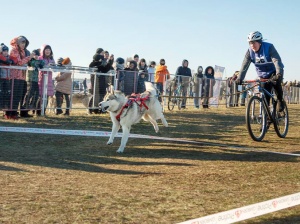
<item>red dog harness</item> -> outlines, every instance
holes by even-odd
[[[122,108],[120,112],[116,117],[117,120],[120,121],[120,118],[122,114],[124,109],[128,108],[134,103],[138,104],[140,109],[142,109],[143,105],[147,110],[149,109],[145,102],[145,101],[149,99],[149,95],[146,95],[148,96],[142,98],[140,95],[141,94],[131,94],[131,95],[128,100],[127,102]]]

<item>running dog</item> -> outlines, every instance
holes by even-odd
[[[139,122],[142,119],[151,122],[157,134],[159,128],[156,120],[160,119],[165,127],[168,127],[168,124],[163,114],[162,107],[156,95],[156,90],[153,85],[153,84],[149,82],[145,82],[146,90],[143,94],[132,95],[126,98],[123,93],[119,91],[115,91],[106,95],[104,98],[104,101],[100,102],[99,105],[103,112],[108,111],[110,114],[111,119],[113,123],[112,127],[112,131],[109,139],[106,145],[111,145],[117,133],[121,126],[123,131],[122,135],[121,144],[117,152],[122,153],[123,152],[129,137],[130,131],[132,125]]]

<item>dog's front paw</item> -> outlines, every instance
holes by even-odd
[[[109,141],[108,140],[107,145],[109,145],[113,144],[113,141]]]

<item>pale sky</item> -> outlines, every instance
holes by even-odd
[[[59,57],[70,57],[74,65],[81,66],[88,66],[97,48],[101,47],[118,57],[128,58],[136,54],[147,61],[153,60],[158,63],[161,58],[165,58],[170,73],[175,73],[177,67],[181,65],[183,59],[189,60],[189,67],[195,71],[200,64],[204,67],[218,65],[226,68],[226,76],[231,76],[235,71],[240,69],[245,53],[248,48],[247,35],[252,31],[259,30],[267,42],[272,42],[280,55],[285,66],[285,80],[300,80],[298,66],[300,47],[299,41],[300,33],[300,18],[299,13],[300,1],[294,0],[229,0],[223,1],[212,0],[208,1],[196,0],[150,0],[95,0],[33,1],[15,0],[1,2],[1,14],[2,20],[0,36],[0,42],[9,45],[11,39],[17,36],[24,35],[30,41],[29,50],[37,49],[43,44],[48,44],[52,47],[55,59]],[[245,79],[255,78],[256,74],[252,64]]]

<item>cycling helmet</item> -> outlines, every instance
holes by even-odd
[[[249,34],[247,40],[248,38],[248,42],[253,41],[261,41],[263,39],[262,35],[259,31],[255,31],[253,32],[252,32]]]
[[[123,58],[119,57],[116,59],[116,63],[120,64],[124,64],[124,62],[125,62]]]

